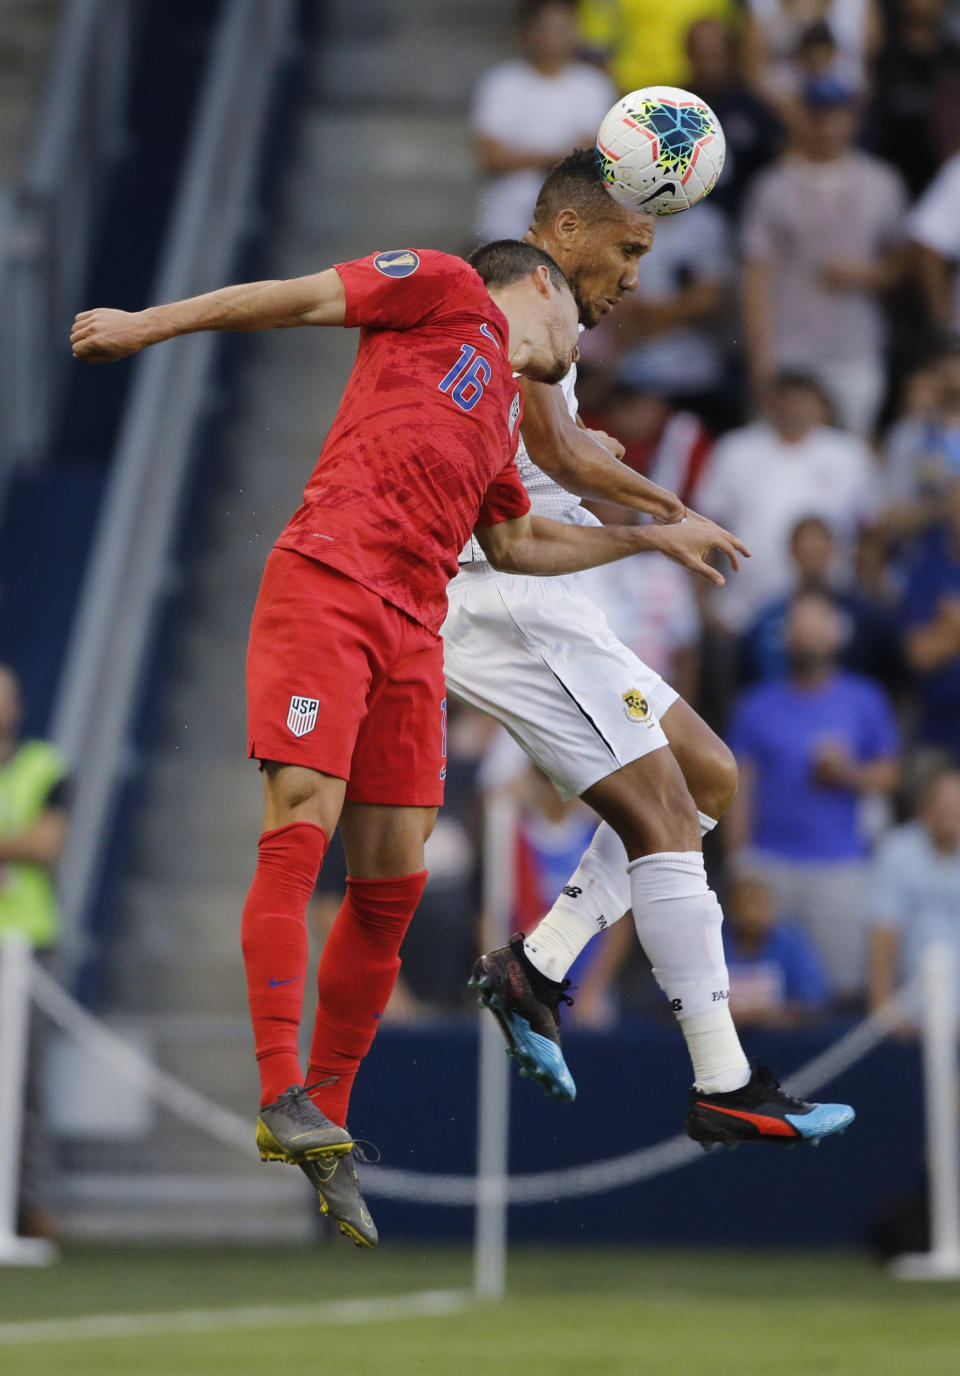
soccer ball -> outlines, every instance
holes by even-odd
[[[713,189],[724,163],[726,144],[721,124],[709,106],[699,97],[678,87],[645,87],[623,97],[604,117],[597,135],[596,148],[599,173],[615,200],[625,207],[658,215],[674,214],[696,204]]]

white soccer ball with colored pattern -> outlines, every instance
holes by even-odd
[[[597,135],[596,147],[599,172],[614,199],[627,208],[659,215],[673,214],[697,204],[714,186],[725,162],[726,142],[719,120],[704,100],[681,88],[659,86],[643,88],[625,96],[605,115]]]

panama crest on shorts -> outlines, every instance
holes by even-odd
[[[291,697],[286,724],[295,737],[301,737],[313,730],[317,722],[319,703],[318,699],[295,695]]]
[[[655,724],[655,719],[645,697],[637,689],[630,689],[622,694],[622,700],[624,704],[624,714],[628,719],[645,723],[649,729]]]

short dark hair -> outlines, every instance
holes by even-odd
[[[598,168],[595,149],[591,148],[578,148],[569,154],[552,168],[541,187],[534,210],[533,224],[543,226],[549,224],[561,210],[572,208],[589,221],[612,219],[617,213],[618,207],[606,188]]]
[[[833,539],[833,529],[827,520],[820,515],[810,514],[798,519],[790,530],[789,539],[789,544],[792,549],[807,531],[815,529]]]
[[[783,368],[775,374],[770,385],[773,391],[803,390],[817,397],[832,422],[836,419],[836,408],[834,400],[827,388],[813,375],[800,369]]]
[[[558,289],[569,288],[567,279],[553,258],[543,250],[521,241],[505,239],[492,242],[481,246],[472,252],[467,260],[479,275],[487,287],[501,287],[510,285],[533,273],[540,265],[548,268],[551,280]]]
[[[577,0],[519,0],[516,11],[516,19],[517,27],[523,32],[540,14],[543,10],[558,5],[573,10],[576,6]]]
[[[837,46],[836,38],[829,24],[825,21],[816,21],[803,28],[796,40],[797,51],[802,52],[812,47],[821,46],[829,46],[835,50]]]

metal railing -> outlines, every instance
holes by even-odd
[[[150,349],[131,364],[136,370],[110,471],[110,477],[54,713],[53,736],[72,763],[75,792],[70,833],[60,873],[65,938],[75,958],[80,925],[94,891],[118,793],[128,769],[131,722],[154,641],[162,600],[170,589],[169,564],[182,493],[209,391],[216,341],[212,334],[199,334]],[[226,0],[221,14],[152,300],[171,301],[223,285],[230,275],[245,231],[277,80],[292,49],[295,14],[294,0]]]
[[[0,306],[4,322],[0,337],[0,469],[10,469],[41,458],[48,444],[70,357],[66,341],[71,319],[77,308],[97,226],[104,182],[126,139],[127,92],[137,16],[133,0],[68,0],[57,38],[36,139],[24,176],[11,190],[6,221],[0,233]]]

